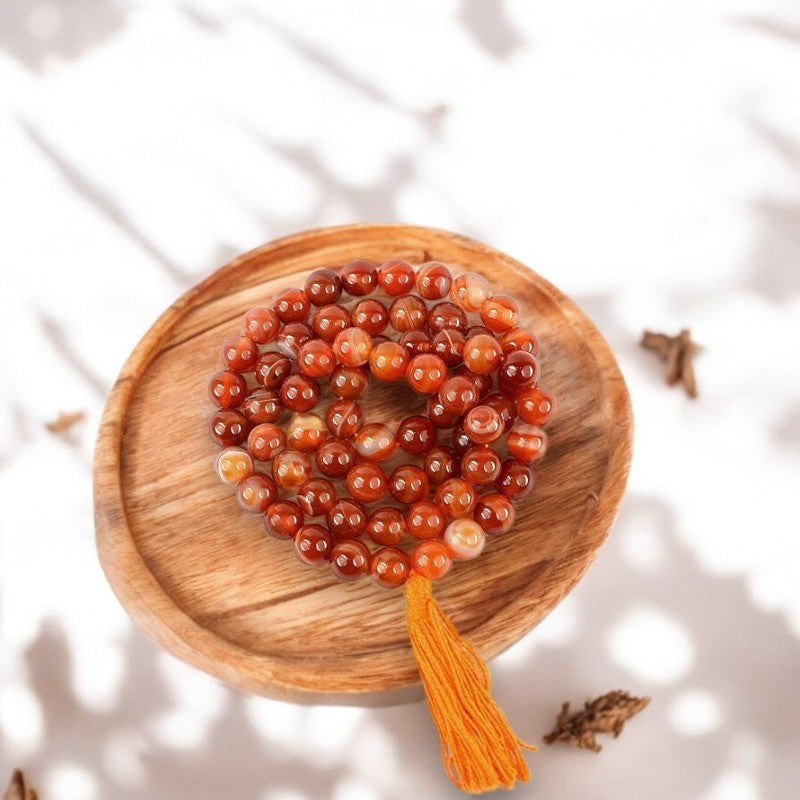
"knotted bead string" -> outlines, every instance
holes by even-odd
[[[488,281],[474,272],[453,276],[445,265],[431,261],[414,270],[406,261],[392,260],[379,267],[366,260],[354,260],[337,273],[324,267],[309,274],[304,287],[279,291],[269,307],[252,308],[244,317],[243,334],[227,340],[221,349],[225,369],[212,376],[208,393],[218,408],[211,420],[211,437],[223,448],[214,465],[221,481],[234,486],[238,502],[244,510],[262,514],[268,534],[293,541],[296,554],[306,564],[328,564],[337,577],[349,581],[369,574],[382,587],[400,587],[413,572],[432,580],[447,574],[453,561],[478,557],[488,536],[507,532],[515,521],[514,503],[529,495],[534,483],[530,465],[544,455],[548,440],[542,428],[554,413],[554,398],[538,386],[537,337],[518,325],[518,305],[507,295],[493,295]],[[406,381],[413,391],[428,398],[423,413],[408,416],[395,430],[383,422],[368,422],[358,401],[372,376],[382,381]],[[419,461],[398,466],[388,476],[380,464],[393,456],[398,447]],[[321,379],[327,379],[332,398],[323,416],[313,413],[321,398]],[[285,408],[295,413],[284,428],[277,424]],[[345,292],[357,300],[350,310],[339,303]],[[372,296],[378,289],[393,300],[389,306]],[[385,501],[388,493],[400,506],[372,506]],[[349,496],[342,496],[332,481],[343,481]],[[395,342],[383,334],[389,327],[400,335]],[[363,540],[364,535],[378,546],[373,552]],[[408,552],[397,545],[407,544],[406,536],[414,543]],[[270,475],[256,468],[270,463]],[[498,452],[504,438],[507,458]]]

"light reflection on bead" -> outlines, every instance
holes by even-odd
[[[337,334],[333,343],[333,349],[339,362],[344,365],[352,367],[360,366],[367,363],[372,349],[372,338],[365,330],[355,327],[350,327]]]
[[[390,546],[398,544],[403,538],[406,532],[405,518],[399,510],[391,507],[380,507],[368,517],[366,529],[367,534],[372,540],[381,545]]]
[[[302,453],[292,450],[286,450],[276,456],[272,464],[272,474],[276,483],[283,489],[295,489],[307,481],[311,475],[311,465],[309,459]]]
[[[452,519],[471,516],[477,497],[474,487],[466,480],[459,478],[452,478],[443,482],[438,488],[436,494],[436,502],[446,515]]]
[[[401,586],[407,579],[411,571],[411,563],[409,558],[402,550],[392,547],[383,547],[373,555],[371,565],[371,577],[376,584],[385,588],[395,588]]]
[[[334,545],[334,539],[328,531],[322,526],[312,524],[303,526],[297,533],[294,540],[295,553],[302,562],[311,565],[319,565],[328,561]]]
[[[528,424],[523,424],[513,427],[508,435],[507,444],[509,453],[523,463],[528,464],[538,460],[544,455],[547,447],[547,436],[544,431],[535,426]]]
[[[411,558],[412,568],[414,572],[430,580],[434,580],[443,577],[450,569],[452,565],[452,559],[448,548],[442,541],[423,541],[412,551]]]
[[[465,560],[475,558],[480,555],[484,548],[486,540],[486,535],[480,525],[472,519],[463,518],[452,521],[445,530],[443,540],[451,554],[456,559]]]
[[[286,436],[280,427],[271,423],[266,423],[255,426],[248,435],[248,448],[254,459],[262,461],[270,461],[286,447]]]
[[[236,494],[238,503],[244,510],[255,513],[264,513],[269,506],[277,497],[278,490],[274,481],[269,477],[261,473],[254,473],[239,482],[236,487]]]
[[[217,457],[215,463],[215,468],[219,478],[225,483],[230,484],[236,484],[253,473],[253,460],[250,454],[244,449],[236,447],[230,447],[221,451]]]
[[[355,435],[354,440],[355,449],[360,456],[368,461],[379,462],[386,460],[391,457],[397,446],[397,440],[393,431],[386,425],[382,423],[371,423],[366,425]]]
[[[491,296],[491,287],[487,280],[479,274],[467,272],[455,277],[451,283],[450,296],[452,301],[465,311],[470,312],[479,312],[484,304]]]
[[[337,542],[333,547],[330,556],[331,572],[340,579],[347,581],[355,580],[368,574],[370,570],[371,555],[369,549],[362,542],[351,540]]]

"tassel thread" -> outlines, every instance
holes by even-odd
[[[440,738],[442,757],[446,772],[454,784],[468,793],[480,793],[503,787],[511,790],[517,781],[528,781],[531,775],[521,750],[536,750],[535,746],[522,742],[512,730],[505,716],[491,696],[489,671],[475,649],[460,637],[453,624],[433,598],[430,581],[420,575],[412,575],[405,584],[408,631],[432,717]]]

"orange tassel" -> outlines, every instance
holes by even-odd
[[[430,580],[413,574],[405,584],[408,631],[432,717],[439,734],[443,762],[448,775],[455,785],[468,793],[480,793],[503,787],[511,790],[517,781],[527,781],[531,776],[522,751],[537,749],[519,740],[504,715],[491,696],[489,672],[485,664],[472,646],[460,637],[454,626],[432,597]]]

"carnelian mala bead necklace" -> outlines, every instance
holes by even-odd
[[[348,582],[369,576],[380,588],[405,589],[409,637],[442,746],[443,760],[450,779],[467,792],[483,792],[530,778],[521,749],[535,749],[519,740],[490,696],[488,669],[433,600],[430,583],[448,574],[455,562],[477,558],[491,538],[508,532],[515,523],[515,505],[528,496],[534,486],[532,467],[547,451],[545,427],[555,412],[555,399],[539,385],[538,339],[533,332],[518,325],[518,304],[508,295],[494,293],[484,276],[468,272],[453,276],[446,265],[432,261],[415,268],[401,259],[378,266],[366,260],[353,260],[338,272],[324,267],[311,272],[303,287],[280,290],[269,306],[253,308],[245,315],[241,333],[223,342],[222,369],[211,378],[208,395],[217,407],[210,421],[211,436],[222,448],[214,466],[219,479],[234,488],[239,507],[262,517],[267,535],[291,541],[301,563],[328,567],[335,577]],[[405,383],[420,399],[420,408],[395,426],[368,419],[360,402],[371,380]],[[382,465],[400,453],[408,458],[389,473]]]

